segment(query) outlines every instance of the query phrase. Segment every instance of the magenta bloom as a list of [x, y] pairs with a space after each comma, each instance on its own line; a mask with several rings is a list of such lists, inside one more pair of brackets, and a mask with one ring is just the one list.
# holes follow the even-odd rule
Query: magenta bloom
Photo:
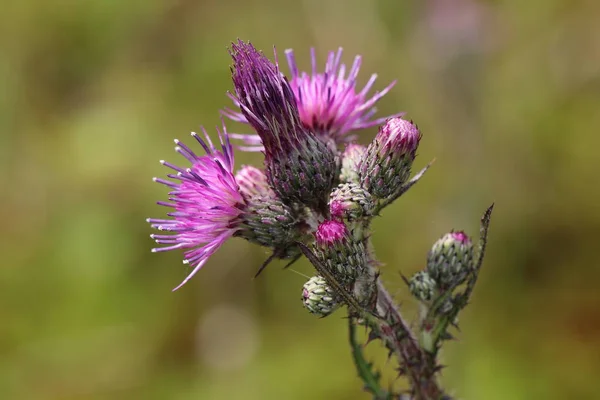
[[[368, 95], [378, 75], [373, 74], [363, 89], [357, 92], [356, 82], [362, 59], [357, 55], [346, 77], [346, 65], [341, 62], [342, 48], [336, 52], [329, 52], [324, 72], [317, 72], [315, 51], [311, 48], [311, 55], [312, 73], [299, 72], [296, 63], [293, 50], [289, 49], [285, 51], [287, 60], [291, 73], [290, 82], [298, 107], [300, 119], [303, 124], [317, 134], [332, 138], [337, 143], [350, 142], [357, 136], [348, 134], [353, 131], [378, 125], [384, 122], [388, 118], [402, 115], [402, 113], [376, 119], [372, 119], [376, 111], [375, 104], [395, 85], [395, 81], [389, 84], [386, 88], [370, 97]], [[261, 140], [257, 135], [237, 134], [231, 134], [233, 138], [243, 140], [247, 146], [240, 149], [251, 151], [262, 151]], [[227, 109], [222, 113], [233, 120], [244, 123], [248, 122], [242, 113]], [[233, 98], [234, 104], [239, 107], [239, 101]]]
[[327, 247], [334, 244], [342, 241], [346, 236], [348, 232], [346, 225], [343, 222], [335, 220], [326, 220], [321, 223], [318, 227], [315, 233], [315, 236], [317, 244], [323, 247]]
[[453, 239], [459, 243], [465, 245], [469, 245], [471, 244], [471, 240], [467, 234], [463, 231], [454, 231], [449, 234], [451, 237]]
[[192, 135], [205, 150], [206, 155], [198, 156], [189, 148], [177, 140], [175, 150], [186, 158], [192, 165], [188, 168], [182, 168], [161, 160], [162, 164], [174, 170], [177, 174], [167, 174], [175, 182], [159, 178], [153, 178], [157, 182], [170, 187], [169, 198], [170, 202], [158, 202], [158, 204], [173, 208], [174, 211], [167, 213], [172, 219], [147, 219], [153, 228], [170, 233], [150, 235], [156, 242], [165, 246], [152, 249], [153, 252], [167, 251], [177, 249], [187, 249], [183, 263], [192, 265], [193, 270], [175, 290], [187, 282], [206, 262], [211, 255], [229, 238], [238, 230], [239, 218], [243, 211], [245, 204], [233, 174], [234, 155], [224, 124], [222, 133], [218, 131], [222, 150], [217, 150], [204, 130], [205, 141], [193, 132]]

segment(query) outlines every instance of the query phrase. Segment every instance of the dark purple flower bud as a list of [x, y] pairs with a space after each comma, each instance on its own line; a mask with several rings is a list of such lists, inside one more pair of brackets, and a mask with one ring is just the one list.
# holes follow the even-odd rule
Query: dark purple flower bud
[[399, 118], [390, 118], [380, 128], [378, 134], [368, 148], [367, 153], [362, 159], [359, 166], [359, 176], [361, 185], [376, 198], [381, 199], [393, 198], [401, 190], [402, 186], [409, 178], [411, 169], [421, 137], [419, 130], [412, 122]]
[[239, 41], [232, 45], [231, 53], [234, 63], [232, 70], [237, 101], [245, 117], [257, 132], [264, 147], [266, 173], [269, 184], [284, 202], [296, 202], [325, 212], [328, 195], [339, 173], [338, 157], [331, 146], [301, 124], [294, 94], [287, 80], [280, 72], [277, 65], [272, 63], [251, 45]]
[[463, 283], [473, 268], [473, 245], [471, 240], [463, 231], [458, 231], [449, 233], [443, 236], [433, 245], [428, 255], [427, 264], [427, 271], [431, 277], [437, 282], [442, 290], [453, 288]]

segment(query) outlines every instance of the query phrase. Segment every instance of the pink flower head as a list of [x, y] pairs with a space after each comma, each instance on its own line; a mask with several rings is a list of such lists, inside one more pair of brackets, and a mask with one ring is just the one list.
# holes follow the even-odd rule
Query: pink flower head
[[311, 47], [311, 62], [312, 70], [311, 74], [298, 71], [293, 50], [289, 49], [285, 52], [291, 75], [290, 83], [296, 97], [299, 109], [301, 121], [316, 132], [333, 138], [337, 142], [347, 142], [353, 140], [355, 136], [348, 136], [349, 132], [378, 125], [385, 121], [387, 117], [376, 119], [371, 119], [376, 112], [375, 104], [396, 84], [395, 80], [380, 92], [376, 92], [371, 98], [367, 96], [378, 75], [373, 74], [363, 89], [357, 92], [357, 79], [362, 60], [361, 56], [356, 56], [346, 77], [346, 65], [341, 63], [342, 47], [337, 52], [329, 51], [324, 72], [317, 72], [315, 50]]
[[177, 139], [175, 150], [186, 158], [192, 165], [186, 169], [161, 160], [162, 164], [174, 170], [176, 174], [166, 175], [177, 182], [154, 177], [154, 181], [168, 186], [171, 190], [169, 197], [170, 202], [158, 202], [158, 204], [173, 208], [174, 211], [167, 213], [172, 219], [147, 219], [152, 227], [171, 234], [154, 234], [150, 236], [158, 243], [166, 246], [152, 249], [153, 253], [178, 249], [187, 249], [183, 263], [192, 265], [193, 270], [175, 290], [182, 286], [195, 275], [217, 249], [238, 230], [239, 218], [243, 211], [245, 204], [233, 174], [234, 155], [224, 124], [222, 132], [218, 131], [222, 150], [217, 150], [202, 127], [205, 139], [201, 139], [195, 132], [191, 134], [205, 150], [206, 155], [199, 156]]
[[[324, 71], [317, 72], [315, 49], [311, 49], [311, 60], [312, 70], [311, 74], [299, 71], [296, 62], [293, 50], [288, 48], [285, 52], [291, 75], [289, 83], [295, 97], [301, 123], [315, 133], [333, 139], [337, 143], [350, 142], [357, 136], [348, 134], [353, 131], [378, 125], [384, 122], [388, 117], [372, 119], [376, 111], [375, 104], [390, 91], [396, 82], [392, 82], [380, 92], [375, 92], [374, 96], [368, 97], [368, 93], [375, 82], [377, 75], [373, 74], [363, 89], [359, 91], [356, 86], [362, 58], [357, 54], [347, 76], [346, 74], [347, 66], [341, 62], [342, 48], [335, 52], [329, 52]], [[258, 135], [242, 134], [232, 134], [231, 137], [242, 140], [247, 146], [239, 148], [249, 151], [262, 151], [261, 139]], [[235, 121], [249, 123], [244, 114], [227, 108], [222, 114]], [[239, 100], [231, 96], [236, 107], [240, 107]], [[399, 116], [404, 113], [400, 113], [391, 116]]]
[[315, 233], [315, 237], [318, 245], [325, 247], [327, 247], [335, 243], [341, 242], [346, 236], [348, 232], [346, 225], [343, 222], [335, 220], [326, 220], [319, 225]]
[[416, 151], [418, 147], [421, 138], [421, 134], [416, 125], [409, 121], [399, 118], [390, 118], [381, 126], [376, 139], [380, 141], [381, 149], [384, 153], [394, 153], [398, 155], [409, 155], [414, 159], [416, 155]]

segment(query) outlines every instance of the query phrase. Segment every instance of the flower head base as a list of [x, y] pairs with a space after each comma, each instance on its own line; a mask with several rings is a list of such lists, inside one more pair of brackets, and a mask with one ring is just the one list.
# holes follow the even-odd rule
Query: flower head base
[[313, 249], [315, 255], [322, 263], [336, 278], [339, 281], [346, 285], [350, 285], [354, 283], [357, 277], [364, 274], [367, 269], [368, 257], [363, 241], [354, 239], [352, 234], [343, 222], [334, 220], [328, 220], [321, 223], [315, 233], [316, 242]]
[[333, 138], [338, 143], [352, 141], [356, 136], [348, 134], [353, 131], [379, 125], [387, 118], [371, 119], [376, 112], [375, 104], [396, 84], [395, 80], [380, 92], [376, 92], [372, 97], [368, 98], [367, 94], [375, 82], [377, 75], [373, 74], [366, 85], [361, 91], [357, 91], [357, 79], [362, 60], [361, 56], [356, 56], [346, 77], [346, 65], [341, 63], [342, 47], [336, 52], [329, 52], [323, 73], [317, 71], [315, 49], [311, 48], [311, 59], [312, 73], [299, 72], [293, 50], [288, 48], [285, 52], [291, 75], [290, 84], [297, 99], [300, 117], [303, 124], [319, 134]]
[[259, 195], [247, 198], [246, 199], [247, 208], [241, 217], [240, 229], [236, 232], [236, 236], [239, 236], [249, 241], [263, 246], [272, 248], [276, 257], [280, 258], [293, 258], [300, 255], [300, 251], [295, 242], [302, 240], [306, 234], [303, 229], [302, 216], [275, 196], [263, 196]]
[[328, 316], [340, 306], [339, 302], [337, 302], [335, 293], [327, 284], [326, 280], [320, 276], [313, 276], [303, 285], [302, 298], [303, 304], [308, 311], [313, 314], [322, 317]]
[[386, 199], [393, 198], [402, 189], [402, 185], [408, 180], [413, 162], [416, 156], [416, 152], [421, 138], [421, 134], [416, 126], [412, 122], [399, 118], [391, 118], [380, 128], [378, 134], [367, 149], [367, 153], [361, 160], [359, 167], [359, 176], [361, 185], [374, 196], [380, 199]]
[[162, 164], [174, 170], [177, 174], [167, 174], [175, 182], [159, 178], [153, 178], [156, 182], [166, 185], [171, 189], [169, 202], [158, 202], [158, 204], [173, 208], [175, 210], [167, 214], [173, 219], [148, 219], [154, 228], [171, 234], [154, 234], [150, 236], [158, 243], [167, 246], [154, 248], [153, 252], [166, 251], [176, 249], [189, 249], [185, 254], [184, 263], [192, 265], [193, 270], [175, 290], [187, 282], [206, 262], [211, 255], [230, 237], [239, 229], [240, 218], [246, 205], [233, 175], [234, 158], [231, 145], [224, 126], [223, 133], [219, 132], [221, 150], [217, 150], [204, 130], [204, 140], [194, 133], [191, 134], [205, 150], [206, 155], [198, 156], [189, 148], [177, 140], [175, 150], [182, 155], [191, 163], [191, 167], [182, 168], [161, 160]]
[[339, 168], [337, 156], [331, 147], [301, 124], [294, 95], [288, 82], [280, 72], [277, 65], [273, 65], [265, 56], [257, 51], [252, 45], [240, 41], [232, 46], [231, 55], [234, 61], [233, 78], [236, 94], [236, 99], [246, 120], [253, 126], [259, 136], [264, 147], [266, 174], [269, 183], [275, 192], [284, 202], [299, 203], [321, 210], [326, 206], [327, 197], [338, 175]]
[[427, 271], [431, 277], [437, 282], [442, 290], [446, 290], [451, 289], [463, 283], [467, 277], [472, 272], [473, 266], [473, 245], [469, 237], [463, 231], [459, 231], [449, 233], [443, 236], [433, 245], [428, 255], [427, 264]]

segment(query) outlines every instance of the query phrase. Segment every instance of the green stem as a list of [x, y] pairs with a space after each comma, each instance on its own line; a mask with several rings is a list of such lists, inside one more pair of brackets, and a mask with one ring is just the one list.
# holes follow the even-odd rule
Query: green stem
[[372, 370], [372, 363], [367, 362], [363, 353], [362, 345], [358, 343], [356, 335], [356, 327], [354, 319], [350, 316], [348, 317], [349, 335], [349, 339], [352, 350], [352, 356], [358, 372], [359, 376], [364, 382], [366, 390], [373, 394], [375, 400], [391, 400], [393, 396], [380, 386], [380, 374]]

